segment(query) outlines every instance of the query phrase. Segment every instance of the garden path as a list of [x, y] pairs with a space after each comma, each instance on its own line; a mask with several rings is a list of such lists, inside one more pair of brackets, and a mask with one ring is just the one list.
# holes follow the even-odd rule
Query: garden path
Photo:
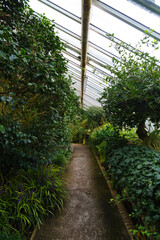
[[69, 195], [63, 210], [59, 213], [58, 211], [55, 216], [48, 219], [46, 221], [41, 227], [41, 228], [37, 233], [34, 240], [130, 240], [121, 217], [116, 206], [111, 206], [109, 203], [111, 196], [110, 192], [102, 174], [96, 161], [92, 153], [87, 145], [77, 144], [73, 144], [73, 157], [68, 167], [65, 178], [67, 179], [67, 184], [69, 192]]

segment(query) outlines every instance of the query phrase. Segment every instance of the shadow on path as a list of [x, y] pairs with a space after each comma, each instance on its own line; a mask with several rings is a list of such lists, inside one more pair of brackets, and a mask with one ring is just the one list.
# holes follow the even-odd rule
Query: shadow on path
[[80, 144], [73, 144], [73, 157], [67, 169], [66, 178], [68, 182], [67, 186], [69, 191], [69, 196], [64, 208], [61, 213], [57, 213], [55, 217], [51, 217], [48, 219], [37, 233], [34, 240], [130, 240], [121, 217], [116, 206], [112, 207], [109, 203], [110, 198], [112, 198], [110, 192], [101, 172], [98, 165], [91, 152], [88, 146]]

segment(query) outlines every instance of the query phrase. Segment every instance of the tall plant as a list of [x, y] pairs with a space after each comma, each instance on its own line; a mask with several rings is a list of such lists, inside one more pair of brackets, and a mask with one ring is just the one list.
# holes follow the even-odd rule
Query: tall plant
[[77, 103], [77, 98], [74, 91], [71, 87], [71, 79], [64, 76], [67, 70], [65, 59], [62, 54], [64, 47], [58, 36], [56, 34], [54, 28], [54, 22], [50, 22], [44, 15], [37, 15], [28, 5], [26, 0], [14, 1], [2, 1], [0, 12], [0, 21], [1, 25], [0, 36], [0, 152], [1, 150], [0, 163], [2, 169], [11, 169], [18, 166], [23, 167], [28, 165], [26, 164], [34, 165], [43, 160], [49, 157], [50, 153], [54, 151], [58, 144], [65, 145], [68, 140], [68, 136], [67, 125]]
[[145, 129], [145, 120], [150, 119], [157, 127], [160, 119], [160, 80], [160, 71], [159, 60], [155, 56], [151, 56], [148, 52], [143, 52], [141, 48], [145, 43], [148, 46], [152, 46], [153, 50], [159, 50], [158, 41], [154, 40], [150, 40], [147, 34], [142, 41], [137, 45], [137, 50], [127, 51], [131, 49], [124, 48], [124, 44], [118, 45], [116, 47], [119, 54], [121, 58], [113, 58], [113, 67], [108, 67], [112, 74], [112, 76], [107, 77], [106, 80], [109, 86], [104, 90], [100, 101], [106, 114], [107, 120], [113, 123], [114, 125], [127, 128], [128, 127], [137, 127], [137, 133], [140, 139], [144, 139], [147, 137], [147, 133]]

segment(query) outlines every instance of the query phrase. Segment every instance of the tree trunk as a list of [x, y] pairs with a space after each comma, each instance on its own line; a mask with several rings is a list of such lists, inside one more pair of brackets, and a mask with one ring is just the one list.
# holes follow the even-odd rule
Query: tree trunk
[[141, 122], [138, 124], [138, 128], [136, 132], [138, 136], [141, 140], [144, 140], [148, 135], [147, 136], [147, 131], [145, 129], [145, 121], [143, 122]]
[[0, 169], [0, 186], [4, 181], [2, 173], [1, 168]]

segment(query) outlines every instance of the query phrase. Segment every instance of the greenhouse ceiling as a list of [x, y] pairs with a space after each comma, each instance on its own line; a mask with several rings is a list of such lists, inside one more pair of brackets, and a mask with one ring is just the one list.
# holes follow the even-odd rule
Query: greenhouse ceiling
[[105, 80], [106, 76], [112, 74], [106, 69], [107, 64], [112, 66], [112, 57], [118, 57], [118, 53], [116, 50], [114, 43], [117, 42], [123, 42], [133, 47], [144, 37], [144, 31], [152, 29], [154, 30], [150, 35], [155, 39], [160, 40], [160, 0], [108, 0], [99, 1], [95, 0], [30, 0], [30, 6], [39, 14], [45, 13], [47, 18], [54, 21], [57, 33], [65, 45], [64, 57], [68, 60], [68, 75], [70, 75], [74, 83], [73, 85], [81, 99], [81, 103], [86, 109], [90, 106], [101, 106], [97, 99], [100, 97], [103, 88], [107, 86]]

